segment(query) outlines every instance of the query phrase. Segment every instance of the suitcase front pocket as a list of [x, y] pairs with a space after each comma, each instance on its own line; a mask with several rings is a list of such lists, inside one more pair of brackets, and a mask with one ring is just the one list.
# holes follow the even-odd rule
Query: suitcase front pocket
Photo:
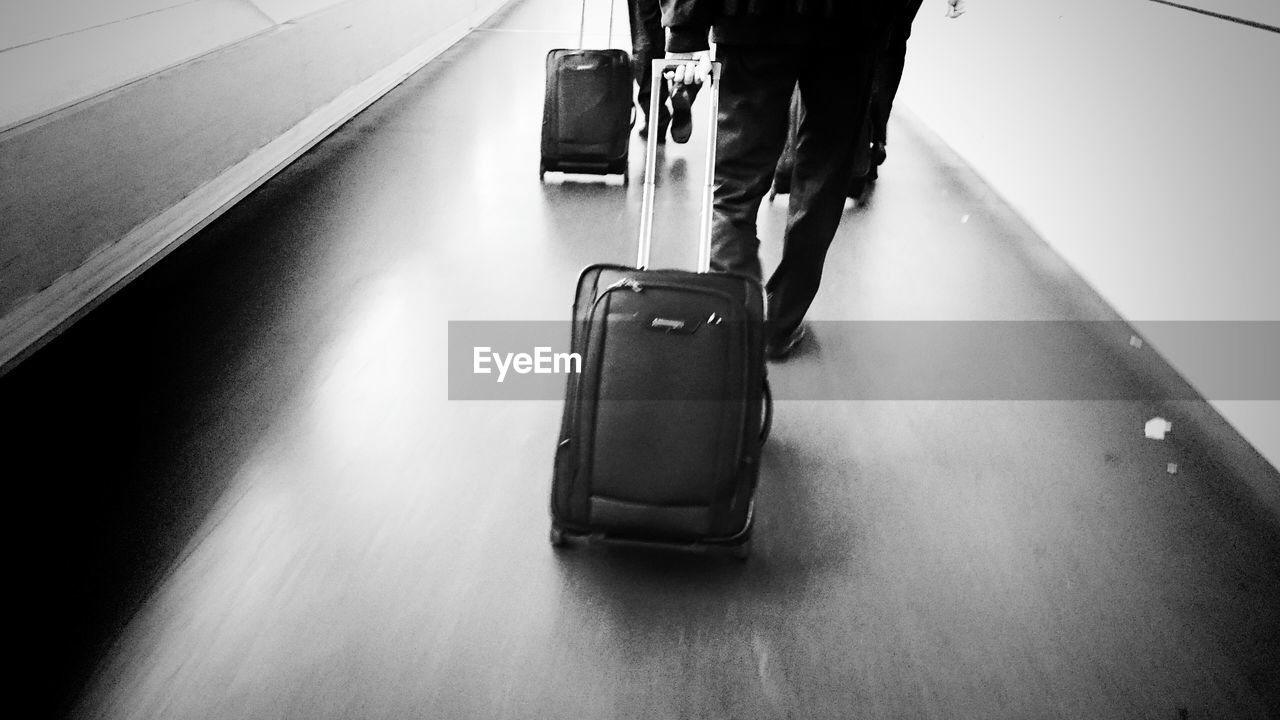
[[737, 474], [744, 409], [746, 333], [731, 297], [712, 289], [650, 284], [635, 292], [625, 287], [606, 291], [595, 304], [582, 381], [595, 392], [580, 395], [579, 429], [585, 442], [583, 463], [593, 499], [609, 500], [607, 516], [629, 504], [672, 507], [711, 505]]
[[581, 153], [607, 152], [617, 144], [619, 127], [624, 123], [619, 117], [621, 104], [617, 95], [611, 66], [597, 60], [569, 57], [561, 68], [557, 111], [560, 120], [559, 139], [566, 152]]

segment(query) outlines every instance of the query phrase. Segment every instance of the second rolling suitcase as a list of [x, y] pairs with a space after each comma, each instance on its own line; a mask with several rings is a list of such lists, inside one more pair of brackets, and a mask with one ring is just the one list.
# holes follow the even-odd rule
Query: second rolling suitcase
[[[596, 174], [622, 174], [625, 183], [627, 176], [630, 134], [634, 116], [631, 57], [622, 49], [587, 49], [582, 46], [586, 4], [583, 0], [583, 21], [577, 49], [553, 49], [546, 55], [546, 80], [542, 126], [540, 179], [549, 171]], [[609, 27], [612, 34], [612, 4]]]
[[[746, 557], [761, 446], [770, 422], [764, 358], [765, 297], [759, 281], [745, 276], [709, 271], [711, 186], [715, 144], [713, 121], [707, 155], [707, 181], [703, 191], [699, 271], [647, 269], [654, 202], [655, 145], [652, 136], [648, 141], [637, 266], [593, 265], [581, 272], [575, 296], [572, 349], [583, 358], [581, 373], [569, 377], [552, 485], [552, 543], [559, 546], [574, 536], [694, 546], [723, 546]], [[719, 66], [712, 72], [711, 117], [715, 117]], [[672, 62], [658, 60], [653, 73], [655, 86]]]

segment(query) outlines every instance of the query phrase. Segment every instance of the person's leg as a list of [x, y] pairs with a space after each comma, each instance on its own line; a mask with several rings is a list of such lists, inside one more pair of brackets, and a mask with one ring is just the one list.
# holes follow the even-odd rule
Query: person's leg
[[[885, 52], [878, 56], [874, 72], [868, 116], [870, 141], [881, 150], [887, 139], [887, 124], [897, 83], [890, 81], [889, 77], [901, 74], [901, 63], [896, 66], [891, 53]], [[878, 165], [884, 161], [877, 151], [874, 161]], [[890, 91], [889, 85], [893, 86]]]
[[770, 186], [777, 161], [785, 144], [791, 94], [795, 85], [794, 54], [762, 48], [721, 45], [716, 52], [722, 66], [718, 120], [717, 154], [713, 194], [712, 270], [738, 272], [761, 280], [756, 219], [761, 202]]
[[913, 21], [921, 6], [923, 0], [907, 0], [902, 7], [902, 13], [895, 17], [889, 31], [886, 45], [877, 62], [875, 86], [871, 108], [872, 128], [872, 142], [881, 146], [876, 163], [883, 162], [883, 146], [887, 144], [887, 125], [904, 70], [907, 45]]
[[770, 298], [771, 339], [780, 342], [799, 326], [817, 293], [827, 252], [843, 213], [859, 126], [867, 112], [873, 63], [871, 51], [842, 50], [812, 53], [799, 73], [800, 90], [804, 108], [797, 134], [796, 157], [781, 261], [766, 285]]
[[652, 60], [664, 57], [665, 36], [661, 21], [661, 9], [659, 0], [628, 0], [632, 48], [633, 74], [638, 87], [637, 98], [645, 122], [641, 133], [646, 135], [650, 128], [656, 128], [659, 140], [664, 137], [670, 117], [667, 105], [668, 93], [666, 83], [660, 83], [661, 91], [658, 120], [656, 124], [650, 122], [648, 116], [651, 100]]

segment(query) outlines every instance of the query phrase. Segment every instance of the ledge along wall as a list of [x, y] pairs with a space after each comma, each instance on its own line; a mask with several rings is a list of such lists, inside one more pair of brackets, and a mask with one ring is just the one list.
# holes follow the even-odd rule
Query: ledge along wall
[[4, 372], [328, 134], [496, 12], [506, 0], [125, 0], [111, 4], [55, 0], [7, 11], [0, 25], [0, 231], [0, 372]]

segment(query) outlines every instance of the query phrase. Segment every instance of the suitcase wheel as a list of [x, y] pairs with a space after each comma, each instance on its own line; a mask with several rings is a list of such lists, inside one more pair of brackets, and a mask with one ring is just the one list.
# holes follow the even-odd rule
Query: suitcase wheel
[[749, 539], [740, 544], [733, 546], [730, 550], [731, 557], [740, 562], [744, 562], [749, 559], [751, 542]]
[[539, 166], [539, 177], [540, 181], [544, 181], [546, 170], [546, 165], [545, 160], [541, 160]]
[[608, 173], [614, 174], [614, 173], [622, 175], [623, 185], [625, 186], [629, 185], [628, 163], [626, 157], [622, 160], [612, 164], [607, 168]]
[[554, 547], [563, 547], [568, 544], [567, 539], [563, 530], [559, 526], [552, 524], [549, 534], [549, 538], [550, 544]]

